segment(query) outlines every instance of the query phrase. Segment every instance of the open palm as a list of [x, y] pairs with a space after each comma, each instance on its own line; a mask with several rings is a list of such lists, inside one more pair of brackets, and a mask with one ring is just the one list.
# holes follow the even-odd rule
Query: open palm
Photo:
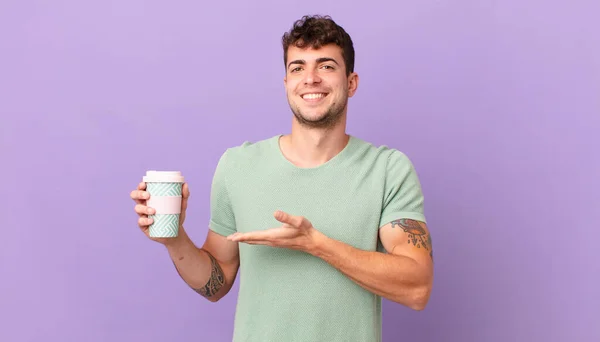
[[227, 237], [232, 241], [245, 243], [249, 244], [264, 245], [294, 249], [303, 250], [312, 243], [312, 234], [314, 229], [311, 223], [305, 217], [291, 215], [282, 211], [275, 211], [274, 218], [283, 223], [280, 227], [244, 233], [235, 233]]

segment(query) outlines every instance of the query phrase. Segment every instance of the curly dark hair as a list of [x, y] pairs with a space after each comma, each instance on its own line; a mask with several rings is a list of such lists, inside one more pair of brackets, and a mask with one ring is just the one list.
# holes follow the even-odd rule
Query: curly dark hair
[[348, 75], [354, 71], [355, 54], [352, 40], [349, 34], [340, 26], [335, 23], [330, 16], [312, 15], [313, 16], [305, 15], [294, 23], [290, 31], [286, 32], [282, 38], [282, 42], [284, 53], [284, 66], [287, 66], [287, 54], [289, 46], [293, 45], [299, 48], [310, 47], [317, 49], [324, 45], [335, 44], [342, 49], [342, 54], [346, 68], [346, 74]]

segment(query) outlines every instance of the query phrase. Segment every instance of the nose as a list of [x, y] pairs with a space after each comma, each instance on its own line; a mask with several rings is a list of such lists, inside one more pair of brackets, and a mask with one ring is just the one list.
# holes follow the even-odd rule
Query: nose
[[313, 69], [307, 69], [305, 75], [304, 83], [307, 84], [321, 83], [321, 80], [317, 72]]

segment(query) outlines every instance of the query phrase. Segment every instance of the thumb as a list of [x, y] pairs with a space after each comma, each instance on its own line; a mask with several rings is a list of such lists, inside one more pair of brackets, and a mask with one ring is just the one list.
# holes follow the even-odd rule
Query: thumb
[[285, 223], [295, 227], [299, 227], [300, 226], [302, 222], [302, 218], [298, 216], [291, 215], [285, 212], [279, 210], [274, 213], [274, 218], [283, 223]]
[[189, 189], [187, 185], [187, 183], [184, 183], [182, 187], [182, 199], [181, 208], [182, 212], [185, 212], [187, 209], [187, 205], [188, 199], [190, 195]]
[[182, 198], [185, 199], [189, 198], [190, 194], [188, 184], [186, 183], [185, 182], [182, 186]]

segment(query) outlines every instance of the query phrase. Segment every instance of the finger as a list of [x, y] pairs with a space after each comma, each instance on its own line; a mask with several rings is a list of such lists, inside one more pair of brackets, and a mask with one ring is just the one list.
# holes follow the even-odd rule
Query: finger
[[[143, 204], [143, 200], [146, 200], [142, 198], [140, 198], [140, 196], [144, 191], [146, 188], [146, 183], [144, 182], [140, 182], [137, 187], [135, 191], [134, 189], [130, 194], [130, 196], [136, 203], [141, 204]], [[141, 190], [142, 192], [142, 193], [140, 192]]]
[[228, 240], [236, 242], [263, 241], [269, 241], [271, 240], [271, 236], [270, 231], [266, 230], [264, 231], [260, 231], [244, 233], [235, 233], [227, 237]]
[[143, 190], [134, 190], [130, 193], [130, 197], [137, 203], [139, 203], [141, 204], [150, 197], [148, 192], [147, 192]]
[[185, 211], [187, 208], [188, 199], [190, 195], [189, 188], [187, 184], [188, 183], [184, 183], [182, 187], [182, 206], [181, 204], [182, 211]]
[[291, 215], [282, 211], [279, 210], [274, 213], [274, 218], [283, 223], [285, 223], [295, 227], [300, 227], [300, 226], [302, 222], [302, 217], [298, 216]]
[[138, 225], [142, 228], [146, 228], [153, 223], [153, 219], [152, 218], [144, 217], [140, 217], [138, 220]]
[[258, 240], [256, 241], [240, 241], [241, 243], [245, 243], [251, 245], [262, 245], [274, 247], [278, 247], [276, 245], [269, 241], [266, 241]]
[[182, 197], [185, 199], [189, 198], [190, 194], [189, 188], [187, 183], [184, 183], [182, 186]]
[[229, 235], [227, 238], [228, 239], [235, 242], [240, 242], [249, 244], [254, 245], [263, 245], [274, 246], [274, 242], [270, 239], [262, 238], [259, 235], [261, 234], [254, 234], [254, 232], [250, 233], [238, 233], [240, 232]]
[[134, 208], [135, 212], [140, 215], [151, 215], [155, 213], [156, 212], [154, 208], [151, 208], [142, 204], [137, 204]]

